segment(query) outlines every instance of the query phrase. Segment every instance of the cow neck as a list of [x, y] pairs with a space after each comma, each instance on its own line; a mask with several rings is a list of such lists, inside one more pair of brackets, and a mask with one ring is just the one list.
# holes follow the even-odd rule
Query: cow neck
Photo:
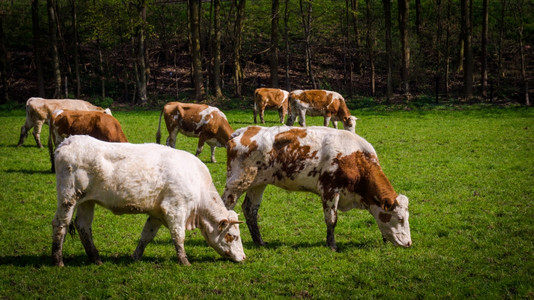
[[364, 197], [367, 199], [368, 204], [375, 204], [386, 210], [394, 206], [397, 195], [392, 186], [390, 182], [383, 172], [380, 166], [377, 162], [370, 162], [368, 170], [364, 176], [363, 181], [366, 186], [365, 188], [366, 194]]
[[196, 214], [199, 215], [198, 220], [198, 226], [196, 227], [201, 227], [202, 231], [211, 227], [212, 229], [217, 227], [218, 223], [222, 220], [228, 218], [228, 211], [224, 205], [220, 197], [216, 191], [210, 191], [209, 197], [204, 198], [208, 200], [204, 202], [203, 201], [203, 205], [197, 207]]

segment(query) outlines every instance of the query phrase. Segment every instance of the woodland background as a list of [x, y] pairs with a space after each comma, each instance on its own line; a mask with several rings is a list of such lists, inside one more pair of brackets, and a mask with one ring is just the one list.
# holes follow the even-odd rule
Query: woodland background
[[103, 106], [116, 105], [157, 106], [172, 100], [204, 101], [221, 105], [242, 102], [230, 100], [250, 99], [255, 88], [262, 86], [283, 88], [288, 90], [318, 88], [339, 91], [354, 106], [365, 102], [390, 103], [423, 98], [431, 102], [459, 101], [472, 102], [513, 102], [529, 105], [533, 78], [534, 0], [397, 0], [192, 0], [184, 1], [162, 0], [0, 0], [0, 103], [22, 104], [31, 96], [89, 99]]

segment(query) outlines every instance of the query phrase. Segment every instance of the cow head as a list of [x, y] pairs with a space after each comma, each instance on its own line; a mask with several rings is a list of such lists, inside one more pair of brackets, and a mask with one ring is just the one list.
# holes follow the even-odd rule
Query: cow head
[[230, 259], [233, 261], [240, 262], [246, 259], [244, 252], [238, 224], [242, 223], [244, 222], [238, 220], [238, 214], [231, 210], [228, 213], [227, 218], [218, 221], [217, 225], [212, 227], [208, 230], [203, 230], [202, 232], [211, 247], [212, 247], [222, 256]]
[[395, 205], [389, 209], [385, 210], [379, 206], [371, 204], [370, 211], [375, 218], [385, 241], [391, 241], [395, 246], [410, 247], [412, 244], [409, 223], [408, 201], [409, 202], [407, 197], [403, 195], [398, 195], [395, 202]]
[[355, 133], [356, 124], [356, 120], [358, 120], [358, 118], [354, 116], [349, 116], [343, 119], [344, 129], [351, 132]]

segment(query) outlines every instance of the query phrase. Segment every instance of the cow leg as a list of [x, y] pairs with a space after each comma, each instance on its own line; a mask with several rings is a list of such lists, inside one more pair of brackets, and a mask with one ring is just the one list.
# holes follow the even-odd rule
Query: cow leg
[[260, 110], [259, 114], [260, 116], [260, 120], [262, 124], [265, 124], [264, 117], [264, 115], [265, 107], [261, 107]]
[[257, 216], [258, 212], [262, 199], [263, 193], [267, 185], [262, 185], [254, 187], [247, 191], [242, 207], [243, 212], [245, 216], [247, 225], [251, 234], [253, 240], [255, 244], [262, 246], [267, 245], [262, 239], [257, 222]]
[[166, 214], [166, 221], [168, 225], [171, 235], [177, 254], [178, 259], [181, 264], [186, 266], [190, 266], [185, 250], [184, 243], [186, 234], [185, 231], [186, 226], [185, 225], [186, 221], [184, 217], [174, 215], [170, 215]]
[[139, 242], [136, 249], [132, 255], [132, 260], [137, 260], [141, 258], [148, 243], [149, 243], [153, 240], [162, 224], [158, 219], [152, 217], [148, 217], [143, 229]]
[[331, 116], [329, 116], [325, 115], [324, 118], [324, 124], [322, 124], [326, 127], [328, 127], [329, 124], [331, 119]]
[[288, 114], [288, 117], [286, 123], [287, 126], [293, 126], [294, 123], [296, 119], [296, 112], [295, 108], [291, 108], [291, 109]]
[[336, 121], [331, 121], [332, 124], [335, 129], [339, 128], [338, 127], [337, 123], [338, 125], [338, 122]]
[[[199, 138], [195, 155], [196, 156], [198, 157], [201, 153], [203, 149], [204, 144], [206, 140], [204, 136], [202, 135], [200, 135]], [[213, 160], [212, 161], [213, 163]]]
[[51, 172], [54, 173], [55, 173], [55, 167], [54, 156], [54, 152], [52, 138], [52, 133], [50, 130], [50, 134], [48, 140], [48, 145], [49, 155], [51, 163]]
[[166, 145], [172, 147], [172, 148], [176, 148], [176, 142], [178, 131], [177, 129], [176, 129], [171, 132], [169, 132], [169, 135], [166, 142]]
[[254, 117], [254, 123], [257, 124], [257, 112], [258, 114], [257, 109], [257, 105], [258, 104], [254, 103], [253, 113]]
[[211, 161], [212, 163], [216, 163], [215, 154], [215, 150], [216, 146], [214, 145], [210, 145], [211, 153]]
[[40, 120], [36, 122], [33, 132], [33, 135], [38, 147], [41, 148], [43, 148], [43, 146], [40, 139], [40, 135], [41, 131], [44, 121]]
[[280, 122], [281, 123], [283, 124], [284, 123], [284, 119], [286, 114], [287, 113], [285, 108], [283, 106], [277, 111], [279, 112]]
[[334, 230], [337, 223], [337, 211], [339, 199], [339, 193], [334, 193], [333, 198], [328, 198], [322, 197], [324, 215], [327, 228], [327, 244], [333, 251], [337, 251], [338, 249], [335, 241]]
[[307, 110], [303, 109], [298, 112], [299, 114], [299, 123], [302, 127], [306, 127], [306, 111]]
[[57, 266], [64, 267], [62, 250], [63, 246], [64, 238], [73, 215], [74, 209], [74, 205], [75, 201], [58, 201], [58, 206], [54, 217], [52, 223], [53, 230], [52, 243], [52, 256], [53, 264]]
[[85, 202], [79, 205], [77, 209], [77, 215], [74, 223], [78, 232], [80, 239], [89, 258], [92, 262], [98, 265], [102, 265], [102, 261], [96, 248], [93, 241], [92, 232], [92, 223], [94, 215], [94, 209], [95, 203], [91, 201]]
[[29, 124], [29, 123], [27, 120], [24, 125], [21, 127], [21, 131], [18, 144], [17, 143], [17, 147], [21, 146], [23, 143], [25, 139], [28, 135], [29, 131], [33, 126], [33, 124]]

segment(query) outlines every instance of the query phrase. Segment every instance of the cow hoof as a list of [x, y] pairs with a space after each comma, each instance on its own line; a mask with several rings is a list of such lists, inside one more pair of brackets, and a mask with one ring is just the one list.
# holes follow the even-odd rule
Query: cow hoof
[[329, 246], [331, 250], [335, 252], [339, 252], [339, 247], [338, 249], [337, 245], [332, 245], [334, 246]]

